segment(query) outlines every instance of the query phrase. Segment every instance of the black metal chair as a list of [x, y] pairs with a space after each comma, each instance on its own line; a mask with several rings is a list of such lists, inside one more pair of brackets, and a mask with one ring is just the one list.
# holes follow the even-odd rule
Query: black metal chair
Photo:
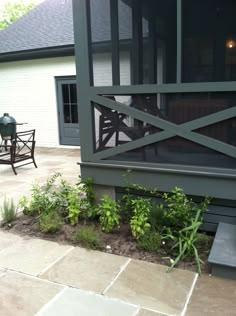
[[35, 130], [31, 130], [27, 131], [17, 132], [15, 136], [11, 141], [11, 145], [4, 144], [0, 146], [0, 165], [11, 165], [13, 171], [17, 176], [16, 168], [27, 165], [33, 163], [36, 169], [37, 167], [34, 156], [35, 144]]

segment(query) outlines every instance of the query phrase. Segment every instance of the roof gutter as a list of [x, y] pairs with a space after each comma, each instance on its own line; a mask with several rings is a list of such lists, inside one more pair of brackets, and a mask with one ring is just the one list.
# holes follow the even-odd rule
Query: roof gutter
[[10, 52], [0, 54], [0, 63], [6, 62], [17, 61], [28, 60], [46, 58], [56, 57], [73, 56], [74, 54], [74, 44], [71, 45], [43, 48], [24, 51]]
[[[0, 53], [0, 63], [18, 61], [38, 59], [58, 57], [73, 56], [75, 55], [74, 44], [63, 46], [58, 46], [43, 48], [28, 50], [12, 52]], [[101, 53], [110, 52], [111, 46], [110, 41], [101, 41], [93, 43], [92, 48], [93, 53]], [[129, 50], [131, 46], [131, 41], [128, 39], [120, 41], [120, 49]]]

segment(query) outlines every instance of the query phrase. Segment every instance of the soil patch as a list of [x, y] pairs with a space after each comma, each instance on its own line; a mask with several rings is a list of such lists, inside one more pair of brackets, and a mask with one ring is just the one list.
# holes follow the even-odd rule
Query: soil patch
[[[108, 234], [103, 233], [98, 225], [94, 224], [94, 226], [99, 235], [102, 244], [101, 251], [102, 251], [118, 255], [126, 256], [132, 258], [170, 266], [170, 259], [174, 259], [173, 255], [171, 252], [172, 250], [165, 245], [162, 245], [157, 253], [150, 253], [139, 249], [136, 240], [132, 237], [129, 225], [124, 223], [120, 227], [119, 231]], [[2, 229], [23, 236], [29, 236], [57, 242], [61, 244], [70, 244], [76, 246], [72, 239], [73, 234], [77, 231], [86, 224], [80, 224], [73, 226], [66, 224], [63, 227], [60, 232], [49, 234], [45, 234], [39, 231], [38, 218], [21, 215], [15, 221], [10, 224], [3, 226]], [[202, 246], [199, 250], [200, 257], [203, 262], [202, 267], [202, 273], [209, 273], [209, 268], [207, 261], [213, 240], [213, 236], [208, 236], [208, 242]], [[194, 257], [191, 261], [190, 259], [180, 263], [175, 267], [190, 270], [195, 272], [197, 271], [197, 267]]]

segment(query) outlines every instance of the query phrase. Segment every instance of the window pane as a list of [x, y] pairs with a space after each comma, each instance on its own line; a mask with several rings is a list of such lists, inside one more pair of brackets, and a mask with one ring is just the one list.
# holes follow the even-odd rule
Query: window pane
[[62, 89], [63, 103], [68, 103], [70, 102], [69, 91], [69, 85], [67, 84], [62, 84]]
[[77, 99], [76, 84], [62, 84], [62, 91], [63, 103], [64, 119], [64, 123], [78, 123], [78, 108]]
[[70, 106], [69, 104], [65, 104], [63, 105], [64, 113], [64, 123], [71, 123], [71, 117]]
[[70, 100], [71, 98], [70, 102], [75, 104], [76, 102], [77, 104], [77, 95], [76, 88], [76, 84], [70, 84]]

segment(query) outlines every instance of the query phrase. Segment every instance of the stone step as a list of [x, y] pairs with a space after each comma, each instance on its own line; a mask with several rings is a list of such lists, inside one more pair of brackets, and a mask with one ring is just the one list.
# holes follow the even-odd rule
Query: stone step
[[218, 226], [212, 248], [209, 256], [208, 261], [211, 265], [211, 271], [212, 275], [232, 279], [236, 279], [236, 225], [229, 224], [220, 222]]

